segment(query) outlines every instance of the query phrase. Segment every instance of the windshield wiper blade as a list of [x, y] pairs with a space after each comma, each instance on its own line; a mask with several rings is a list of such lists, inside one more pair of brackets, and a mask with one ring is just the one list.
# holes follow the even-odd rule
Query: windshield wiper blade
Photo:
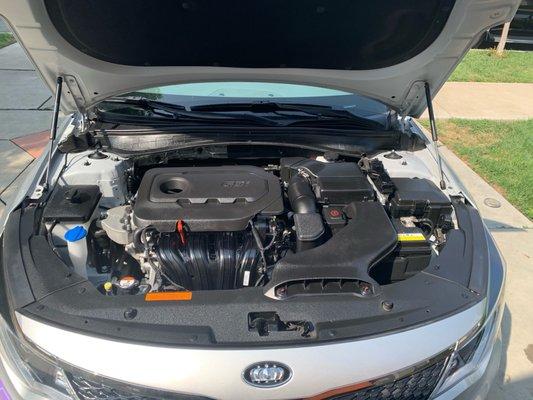
[[[230, 103], [202, 105], [191, 107], [191, 110], [201, 112], [235, 112], [266, 113], [302, 113], [317, 119], [324, 119], [349, 120], [357, 123], [357, 125], [363, 128], [374, 129], [383, 129], [380, 123], [356, 115], [347, 110], [339, 109], [335, 109], [329, 106], [308, 104], [270, 102], [258, 102], [256, 103]], [[294, 119], [291, 123], [299, 123], [303, 120]], [[304, 119], [303, 121], [312, 121], [312, 119]]]
[[[172, 121], [163, 120], [159, 121], [162, 123], [186, 121], [219, 123], [236, 122], [266, 126], [278, 126], [279, 124], [271, 119], [253, 115], [226, 115], [213, 113], [197, 112], [193, 110], [187, 110], [184, 106], [142, 98], [122, 98], [118, 97], [105, 100], [101, 103], [115, 104], [138, 107], [154, 114], [162, 116]], [[125, 115], [122, 117], [130, 120], [154, 122], [154, 120], [143, 116]], [[109, 113], [120, 114], [108, 109], [100, 110], [105, 114]]]

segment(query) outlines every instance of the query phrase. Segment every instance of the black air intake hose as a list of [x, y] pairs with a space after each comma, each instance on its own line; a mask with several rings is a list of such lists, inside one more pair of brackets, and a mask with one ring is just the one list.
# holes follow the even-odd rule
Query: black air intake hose
[[324, 232], [324, 226], [322, 217], [318, 212], [316, 198], [310, 183], [307, 179], [299, 175], [294, 175], [290, 180], [288, 187], [288, 196], [291, 207], [294, 212], [294, 223], [297, 239], [297, 251], [307, 250], [320, 244], [320, 239]]
[[293, 212], [300, 214], [308, 214], [317, 212], [316, 198], [314, 194], [311, 186], [308, 180], [299, 175], [294, 175], [291, 179], [288, 186], [288, 196]]

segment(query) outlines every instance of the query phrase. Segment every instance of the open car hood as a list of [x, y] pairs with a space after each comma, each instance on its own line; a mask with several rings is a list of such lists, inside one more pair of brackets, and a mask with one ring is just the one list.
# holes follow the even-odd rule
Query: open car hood
[[305, 84], [354, 92], [374, 98], [392, 107], [404, 115], [419, 116], [426, 107], [423, 83], [428, 81], [433, 97], [467, 51], [485, 30], [512, 18], [521, 0], [375, 0], [371, 2], [359, 0], [179, 0], [83, 0], [0, 0], [0, 12], [8, 21], [19, 40], [52, 90], [58, 75], [63, 76], [68, 87], [63, 91], [62, 108], [64, 112], [84, 111], [107, 97], [148, 87], [189, 82], [232, 81], [258, 81]]

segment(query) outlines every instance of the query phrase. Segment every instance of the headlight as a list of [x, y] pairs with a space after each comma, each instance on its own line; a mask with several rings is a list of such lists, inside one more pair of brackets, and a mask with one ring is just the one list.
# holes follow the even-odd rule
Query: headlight
[[0, 357], [10, 380], [18, 393], [23, 399], [40, 400], [93, 400], [116, 399], [145, 400], [201, 400], [206, 398], [193, 395], [163, 392], [149, 388], [136, 386], [129, 383], [115, 381], [65, 364], [61, 365], [52, 357], [25, 343], [15, 335], [2, 317], [0, 317]]
[[458, 383], [474, 373], [479, 366], [479, 363], [485, 354], [485, 349], [492, 349], [497, 335], [501, 319], [501, 315], [498, 316], [494, 315], [487, 323], [483, 329], [479, 330], [475, 336], [470, 337], [468, 341], [465, 341], [460, 344], [451, 356], [442, 378], [441, 383], [436, 391], [432, 397], [437, 397], [450, 389]]
[[6, 371], [13, 385], [22, 397], [26, 398], [64, 400], [71, 400], [75, 398], [72, 394], [72, 390], [63, 370], [51, 359], [46, 358], [43, 354], [39, 354], [21, 341], [10, 329], [4, 319], [0, 316], [0, 354]]
[[472, 374], [482, 366], [484, 359], [487, 363], [487, 355], [493, 347], [499, 331], [503, 314], [505, 275], [505, 267], [501, 256], [490, 234], [487, 231], [487, 236], [490, 252], [489, 284], [487, 296], [487, 312], [485, 320], [477, 326], [468, 334], [456, 344], [456, 348], [451, 356], [440, 382], [432, 397], [433, 398], [437, 397], [453, 387], [459, 382]]

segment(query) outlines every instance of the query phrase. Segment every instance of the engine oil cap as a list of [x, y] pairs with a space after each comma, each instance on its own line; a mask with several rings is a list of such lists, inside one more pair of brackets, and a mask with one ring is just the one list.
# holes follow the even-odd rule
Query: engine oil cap
[[138, 282], [133, 276], [123, 276], [118, 282], [118, 286], [122, 289], [126, 290], [131, 289], [136, 286], [137, 286]]
[[64, 239], [68, 242], [75, 242], [80, 240], [86, 237], [87, 233], [87, 230], [82, 226], [77, 226], [73, 228], [72, 228], [65, 232], [64, 237]]

